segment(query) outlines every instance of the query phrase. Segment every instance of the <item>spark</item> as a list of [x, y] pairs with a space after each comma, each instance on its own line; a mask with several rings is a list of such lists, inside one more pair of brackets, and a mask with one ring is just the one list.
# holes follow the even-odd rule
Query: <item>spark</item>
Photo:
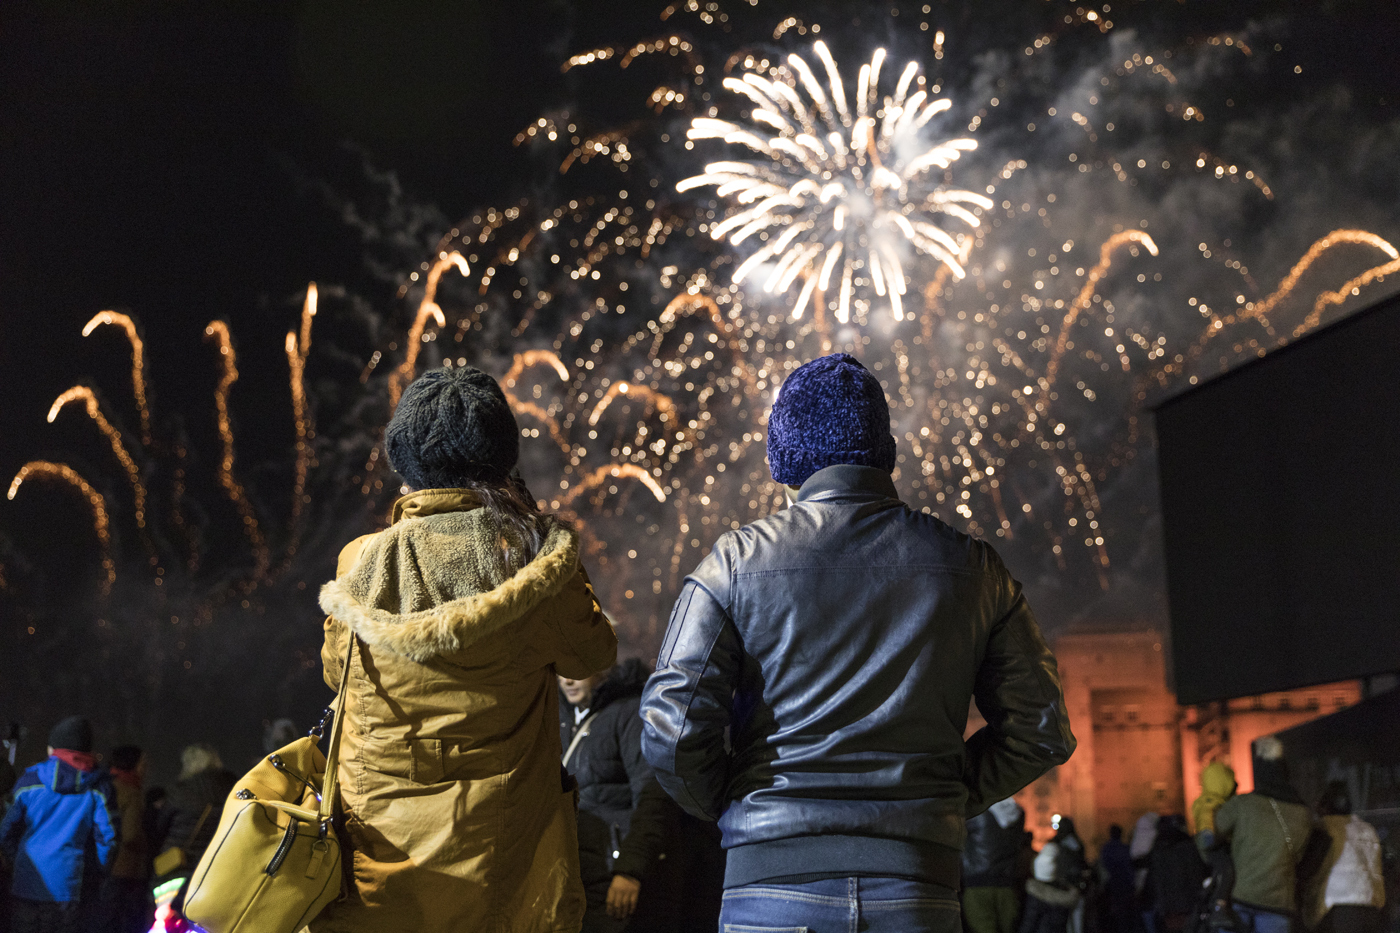
[[235, 447], [228, 402], [230, 389], [239, 376], [236, 366], [236, 356], [227, 324], [223, 321], [215, 320], [205, 327], [205, 337], [219, 345], [221, 376], [215, 391], [217, 426], [223, 449], [218, 471], [218, 479], [227, 496], [237, 509], [253, 552], [255, 564], [254, 578], [259, 581], [265, 580], [270, 564], [270, 557], [265, 540], [246, 492], [234, 475]]
[[964, 275], [958, 240], [932, 221], [942, 214], [976, 229], [981, 223], [973, 209], [990, 209], [993, 202], [979, 194], [943, 186], [940, 172], [977, 145], [973, 139], [928, 142], [922, 131], [932, 118], [952, 107], [947, 99], [932, 100], [922, 87], [909, 93], [920, 67], [912, 60], [900, 75], [892, 95], [881, 98], [879, 88], [885, 51], [879, 48], [860, 70], [852, 109], [843, 80], [824, 41], [812, 46], [827, 75], [825, 87], [804, 58], [792, 53], [771, 80], [747, 64], [743, 78], [725, 77], [723, 87], [754, 105], [746, 125], [704, 116], [693, 119], [688, 139], [717, 139], [747, 148], [765, 160], [712, 162], [702, 174], [678, 182], [677, 191], [715, 185], [717, 197], [730, 200], [731, 211], [708, 232], [737, 246], [753, 235], [768, 240], [736, 268], [731, 279], [737, 285], [762, 269], [762, 291], [785, 294], [799, 278], [806, 277], [791, 313], [798, 320], [817, 291], [824, 297], [837, 281], [836, 320], [847, 323], [858, 281], [872, 286], [877, 296], [887, 298], [895, 320], [904, 320], [903, 300], [909, 282], [903, 267], [913, 254], [923, 254], [944, 265], [960, 280]]
[[455, 251], [449, 254], [443, 252], [430, 269], [425, 286], [425, 290], [407, 339], [406, 356], [403, 363], [390, 378], [389, 393], [391, 410], [396, 407], [403, 390], [416, 375], [418, 354], [421, 348], [427, 323], [430, 319], [440, 328], [445, 326], [446, 320], [441, 308], [436, 302], [437, 289], [442, 275], [447, 269], [455, 267], [464, 278], [470, 274], [469, 265], [460, 252]]
[[10, 485], [7, 498], [13, 500], [24, 481], [32, 476], [54, 478], [65, 482], [77, 489], [87, 501], [92, 512], [94, 531], [99, 542], [104, 577], [99, 590], [104, 599], [109, 595], [116, 578], [115, 564], [111, 556], [110, 523], [104, 498], [82, 476], [66, 464], [43, 461], [30, 461], [22, 466]]
[[81, 401], [89, 417], [108, 440], [114, 454], [126, 472], [134, 495], [135, 518], [138, 528], [145, 530], [146, 524], [145, 514], [147, 493], [139, 468], [124, 445], [120, 432], [109, 422], [102, 412], [95, 395], [89, 387], [79, 385], [69, 389], [60, 395], [52, 405], [47, 417], [48, 423], [53, 423], [62, 409], [71, 402]]
[[134, 322], [128, 315], [116, 311], [104, 310], [93, 317], [85, 326], [82, 332], [84, 337], [89, 336], [98, 326], [110, 324], [120, 326], [126, 334], [132, 349], [132, 375], [133, 393], [138, 409], [140, 419], [142, 444], [148, 447], [152, 444], [151, 417], [147, 402], [144, 361], [144, 343], [140, 337]]

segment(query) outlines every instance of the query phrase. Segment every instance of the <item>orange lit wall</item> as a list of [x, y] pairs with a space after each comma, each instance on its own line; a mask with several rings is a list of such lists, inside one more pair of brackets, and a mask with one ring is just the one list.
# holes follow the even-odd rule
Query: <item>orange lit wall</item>
[[[1217, 758], [1230, 762], [1239, 777], [1242, 792], [1251, 790], [1250, 743], [1259, 736], [1276, 732], [1352, 705], [1361, 698], [1360, 683], [1353, 681], [1193, 707], [1179, 707], [1167, 686], [1164, 639], [1158, 632], [1147, 630], [1134, 632], [1098, 632], [1065, 634], [1053, 642], [1078, 747], [1072, 759], [1018, 794], [1038, 846], [1051, 836], [1050, 821], [1055, 812], [1073, 816], [1079, 832], [1094, 853], [1107, 837], [1110, 824], [1118, 823], [1128, 835], [1143, 812], [1188, 813], [1188, 802], [1199, 794], [1199, 773], [1206, 763]], [[969, 728], [982, 724], [977, 716]]]

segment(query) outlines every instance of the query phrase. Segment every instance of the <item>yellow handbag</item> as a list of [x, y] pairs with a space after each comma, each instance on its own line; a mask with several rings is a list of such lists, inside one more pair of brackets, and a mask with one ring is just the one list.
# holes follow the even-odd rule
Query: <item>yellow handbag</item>
[[238, 782], [225, 804], [217, 831], [190, 879], [184, 906], [185, 917], [210, 933], [297, 933], [339, 895], [342, 881], [341, 846], [333, 827], [338, 790], [337, 770], [347, 681], [357, 639], [351, 632], [339, 691], [333, 709], [327, 712], [334, 720], [327, 754], [323, 756], [318, 746], [326, 719], [308, 736], [294, 741], [260, 762]]

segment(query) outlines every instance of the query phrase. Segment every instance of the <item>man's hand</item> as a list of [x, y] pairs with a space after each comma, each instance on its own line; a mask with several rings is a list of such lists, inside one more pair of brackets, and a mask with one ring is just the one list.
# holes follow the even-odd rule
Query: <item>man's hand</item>
[[619, 874], [614, 876], [607, 894], [606, 907], [609, 916], [616, 919], [627, 919], [635, 912], [641, 885], [639, 881], [628, 876]]

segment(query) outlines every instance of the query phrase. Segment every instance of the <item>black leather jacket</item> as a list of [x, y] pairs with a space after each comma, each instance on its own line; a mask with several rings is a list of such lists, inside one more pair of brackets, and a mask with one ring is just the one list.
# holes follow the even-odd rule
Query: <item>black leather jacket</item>
[[968, 819], [966, 826], [967, 835], [962, 854], [962, 882], [965, 887], [1017, 887], [1019, 858], [1024, 844], [1025, 813], [1019, 813], [1009, 826], [1003, 827], [989, 811]]
[[[728, 855], [727, 886], [779, 877], [876, 873], [936, 880], [956, 879], [965, 821], [1069, 758], [1074, 746], [1055, 663], [1021, 592], [991, 547], [899, 502], [889, 474], [870, 467], [839, 465], [820, 470], [804, 484], [793, 506], [722, 537], [683, 586], [642, 702], [643, 752], [663, 787], [690, 813], [719, 821]], [[974, 697], [988, 725], [963, 743], [970, 700]]]

